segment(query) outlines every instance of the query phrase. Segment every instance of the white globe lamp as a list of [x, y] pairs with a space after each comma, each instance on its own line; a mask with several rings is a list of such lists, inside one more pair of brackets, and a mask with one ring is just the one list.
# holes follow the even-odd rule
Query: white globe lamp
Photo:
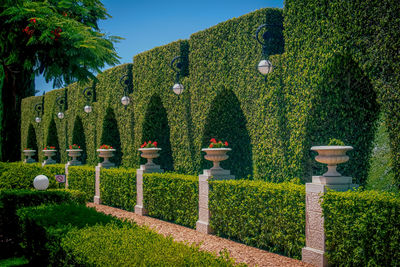
[[46, 190], [48, 188], [49, 184], [49, 178], [44, 175], [39, 175], [35, 177], [33, 183], [35, 189], [40, 190]]
[[173, 85], [172, 89], [175, 94], [180, 95], [184, 90], [184, 86], [181, 84], [177, 83]]
[[130, 98], [127, 96], [123, 96], [121, 99], [121, 103], [125, 106], [129, 105], [130, 102]]
[[63, 112], [59, 112], [57, 115], [57, 116], [59, 119], [63, 119], [64, 117], [64, 113]]
[[38, 124], [39, 123], [41, 122], [41, 118], [40, 117], [36, 117], [35, 120]]
[[273, 67], [272, 63], [268, 60], [264, 60], [266, 59], [259, 61], [258, 67], [257, 67], [259, 72], [264, 75], [268, 74], [268, 73], [272, 72], [273, 68]]
[[84, 110], [87, 114], [88, 113], [92, 112], [92, 106], [88, 105], [87, 104], [84, 108]]

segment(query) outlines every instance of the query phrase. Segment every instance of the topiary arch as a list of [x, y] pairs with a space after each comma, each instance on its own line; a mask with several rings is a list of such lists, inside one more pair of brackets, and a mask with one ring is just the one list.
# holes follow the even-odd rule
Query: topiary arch
[[56, 156], [52, 158], [55, 160], [57, 161], [55, 162], [60, 162], [61, 158], [60, 153], [60, 148], [57, 131], [57, 127], [55, 122], [54, 119], [51, 119], [48, 130], [48, 134], [46, 140], [46, 146], [54, 146], [57, 151]]
[[115, 114], [113, 109], [109, 107], [106, 109], [106, 113], [104, 118], [103, 121], [102, 133], [100, 141], [100, 145], [107, 144], [105, 145], [110, 145], [114, 148], [116, 149], [116, 150], [114, 157], [110, 160], [118, 166], [121, 165], [122, 154], [121, 145], [120, 134], [117, 121], [115, 117]]
[[82, 150], [82, 154], [80, 158], [83, 164], [86, 163], [87, 154], [86, 149], [86, 139], [83, 124], [81, 119], [80, 116], [76, 116], [76, 117], [73, 128], [72, 139], [72, 144], [76, 144], [80, 146], [83, 151]]

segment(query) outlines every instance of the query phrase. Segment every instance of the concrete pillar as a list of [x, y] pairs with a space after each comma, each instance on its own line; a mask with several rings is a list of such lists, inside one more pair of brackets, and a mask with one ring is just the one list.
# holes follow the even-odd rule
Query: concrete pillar
[[342, 177], [344, 176], [336, 177], [314, 176], [312, 178], [312, 183], [306, 183], [306, 246], [302, 250], [302, 261], [318, 266], [328, 266], [328, 262], [325, 253], [325, 244], [324, 221], [320, 199], [327, 190], [327, 188], [333, 189], [337, 191], [346, 191], [354, 187], [351, 177]]
[[146, 173], [162, 173], [165, 171], [162, 169], [160, 169], [160, 165], [152, 164], [147, 164], [143, 165], [140, 165], [140, 169], [137, 169], [136, 173], [137, 183], [136, 187], [137, 193], [137, 202], [135, 208], [135, 213], [143, 216], [148, 214], [143, 200], [143, 174]]
[[69, 184], [68, 183], [69, 171], [68, 167], [70, 166], [67, 164], [65, 164], [65, 189], [68, 189]]
[[101, 204], [100, 191], [100, 178], [101, 166], [96, 166], [95, 169], [95, 190], [94, 203], [97, 204]]
[[221, 169], [213, 169], [203, 170], [203, 174], [199, 175], [199, 218], [196, 224], [196, 230], [200, 232], [208, 234], [212, 233], [212, 230], [210, 226], [210, 213], [208, 205], [209, 199], [209, 186], [208, 182], [210, 179], [217, 180], [224, 180], [235, 179], [235, 176], [231, 175], [229, 170], [225, 170], [220, 168]]

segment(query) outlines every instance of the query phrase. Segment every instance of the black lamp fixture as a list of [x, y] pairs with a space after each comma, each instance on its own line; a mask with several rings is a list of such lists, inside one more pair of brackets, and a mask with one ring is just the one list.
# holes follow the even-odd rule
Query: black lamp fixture
[[34, 106], [35, 112], [36, 110], [37, 115], [35, 119], [36, 122], [39, 123], [40, 123], [42, 119], [41, 118], [41, 117], [43, 113], [43, 107], [44, 107], [43, 103], [38, 103]]
[[91, 111], [92, 113], [92, 108], [91, 104], [93, 101], [93, 96], [94, 96], [92, 87], [88, 87], [83, 90], [83, 94], [86, 99], [86, 105], [84, 106], [84, 110], [88, 115]]
[[181, 71], [183, 67], [183, 65], [182, 61], [183, 57], [179, 56], [177, 56], [173, 58], [170, 64], [171, 69], [175, 72], [176, 72], [176, 76], [175, 83], [171, 88], [175, 94], [179, 95], [184, 91], [184, 87], [183, 85], [179, 83], [179, 79]]
[[[258, 71], [262, 74], [265, 75], [272, 72], [273, 68], [273, 66], [271, 62], [268, 58], [268, 49], [271, 44], [273, 40], [273, 35], [271, 31], [271, 28], [281, 27], [280, 25], [270, 24], [263, 24], [257, 28], [254, 38], [262, 45], [262, 59], [259, 63], [257, 67]], [[262, 35], [262, 40], [260, 37], [260, 31], [265, 30], [263, 34]]]
[[63, 119], [65, 115], [64, 114], [65, 107], [66, 101], [66, 100], [65, 96], [59, 96], [58, 98], [57, 96], [56, 103], [59, 107], [59, 113], [58, 111], [57, 116], [59, 119]]
[[120, 78], [120, 83], [123, 88], [124, 92], [124, 96], [121, 99], [121, 103], [125, 106], [125, 110], [126, 109], [130, 102], [130, 99], [128, 95], [129, 91], [128, 89], [129, 85], [129, 76], [127, 73]]

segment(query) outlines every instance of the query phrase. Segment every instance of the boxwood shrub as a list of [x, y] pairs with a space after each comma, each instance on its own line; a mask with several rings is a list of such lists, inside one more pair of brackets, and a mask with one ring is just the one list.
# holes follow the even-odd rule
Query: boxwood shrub
[[101, 171], [101, 199], [103, 204], [119, 208], [130, 211], [134, 211], [134, 208], [136, 204], [136, 169], [114, 168], [106, 169], [102, 168]]
[[6, 242], [0, 242], [0, 257], [14, 255], [19, 252], [19, 248], [18, 244], [20, 241], [18, 238], [18, 232], [20, 232], [19, 222], [16, 211], [20, 208], [40, 205], [46, 203], [58, 203], [69, 202], [84, 203], [84, 196], [82, 192], [71, 190], [52, 190], [40, 191], [23, 189], [25, 190], [11, 190], [5, 189], [0, 191], [0, 234], [3, 240], [9, 240]]
[[329, 191], [323, 197], [322, 205], [325, 226], [327, 256], [329, 263], [334, 265], [349, 266], [400, 266], [400, 198], [398, 194], [386, 193], [374, 191], [354, 192], [339, 192]]
[[154, 173], [153, 174], [144, 174], [144, 202], [149, 215], [163, 220], [175, 222], [175, 223], [194, 228], [198, 219], [198, 200], [199, 196], [198, 189], [198, 176], [184, 175], [173, 173], [162, 174]]
[[107, 225], [97, 225], [92, 227], [81, 229], [75, 229], [69, 232], [62, 241], [61, 246], [67, 257], [67, 264], [83, 266], [233, 266], [235, 262], [226, 255], [217, 257], [209, 252], [201, 251], [194, 245], [189, 246], [185, 244], [174, 242], [171, 236], [167, 238], [147, 229], [125, 224], [121, 227], [114, 224]]
[[33, 188], [33, 181], [36, 176], [41, 174], [46, 175], [49, 179], [49, 188], [58, 188], [59, 186], [54, 177], [57, 174], [65, 174], [65, 166], [61, 164], [47, 165], [43, 167], [38, 163], [27, 164], [20, 162], [8, 163], [0, 162], [0, 189], [26, 189]]
[[84, 166], [70, 166], [68, 169], [68, 173], [69, 171], [68, 177], [69, 189], [72, 189], [81, 191], [85, 193], [85, 197], [86, 201], [93, 201], [93, 199], [95, 192], [95, 167], [93, 166], [88, 166], [82, 165]]
[[248, 245], [268, 250], [268, 251], [299, 259], [301, 258], [301, 250], [305, 245], [305, 186], [288, 183], [277, 184], [258, 181], [234, 180], [228, 181], [210, 181], [209, 209], [212, 214], [210, 224], [217, 235], [238, 241]]

